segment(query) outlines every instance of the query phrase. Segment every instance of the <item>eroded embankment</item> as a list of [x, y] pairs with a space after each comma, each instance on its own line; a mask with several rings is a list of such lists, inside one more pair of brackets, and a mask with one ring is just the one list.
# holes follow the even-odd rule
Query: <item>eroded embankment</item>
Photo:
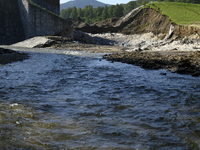
[[168, 51], [160, 52], [162, 51], [155, 52], [151, 52], [147, 51], [149, 52], [128, 52], [113, 54], [105, 55], [102, 57], [110, 61], [117, 61], [136, 65], [146, 69], [164, 69], [171, 70], [174, 72], [182, 74], [189, 74], [193, 76], [199, 76], [200, 74], [200, 52], [193, 52], [173, 51]]
[[160, 13], [155, 11], [155, 10], [147, 8], [143, 8], [145, 9], [137, 9], [127, 16], [122, 17], [119, 19], [113, 19], [105, 21], [100, 22], [90, 25], [84, 23], [76, 24], [76, 26], [74, 26], [74, 29], [77, 30], [90, 33], [102, 33], [113, 32], [117, 32], [125, 34], [135, 34], [142, 33], [153, 32], [154, 34], [163, 33], [167, 34], [171, 23], [168, 17], [164, 16]]
[[196, 35], [194, 34], [200, 35], [200, 26], [194, 25], [175, 25], [174, 31], [174, 35], [178, 37], [180, 38], [178, 39], [185, 38], [186, 38], [191, 35]]
[[168, 16], [160, 14], [162, 13], [160, 12], [150, 8], [144, 8], [140, 7], [135, 9], [125, 16], [124, 16], [119, 19], [112, 19], [104, 21], [103, 21], [89, 25], [90, 24], [83, 23], [79, 20], [76, 20], [74, 24], [74, 29], [76, 30], [94, 34], [101, 33], [112, 33], [116, 32], [126, 34], [126, 35], [139, 34], [152, 32], [156, 35], [163, 33], [162, 34], [166, 35], [160, 38], [162, 39], [164, 37], [169, 34], [170, 26], [170, 24], [174, 26], [173, 30], [173, 34], [172, 34], [174, 39], [180, 39], [186, 37], [184, 36], [189, 36], [193, 34], [200, 34], [200, 30], [198, 26], [192, 25], [178, 25], [174, 23], [170, 20]]
[[143, 8], [145, 9], [140, 9], [140, 11], [135, 15], [129, 18], [133, 21], [132, 22], [128, 24], [124, 27], [122, 28], [120, 32], [126, 34], [136, 34], [152, 32], [152, 33], [157, 34], [163, 33], [166, 34], [169, 32], [169, 28], [171, 23], [168, 17], [166, 16], [164, 16], [160, 13], [155, 11], [155, 10], [147, 8]]

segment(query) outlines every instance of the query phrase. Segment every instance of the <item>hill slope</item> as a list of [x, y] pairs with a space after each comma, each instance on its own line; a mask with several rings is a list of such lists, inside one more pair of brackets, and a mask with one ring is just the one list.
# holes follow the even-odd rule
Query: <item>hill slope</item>
[[87, 5], [90, 5], [94, 7], [95, 8], [99, 6], [102, 7], [106, 6], [105, 5], [109, 6], [111, 5], [100, 2], [96, 0], [73, 0], [75, 1], [70, 1], [66, 3], [60, 5], [60, 10], [69, 8], [70, 7], [74, 7], [75, 5], [76, 8], [80, 8], [78, 7], [83, 8]]
[[116, 32], [120, 32], [126, 34], [135, 34], [146, 33], [151, 32], [155, 34], [168, 34], [172, 23], [174, 27], [173, 30], [174, 35], [179, 38], [193, 34], [200, 33], [200, 5], [198, 4], [171, 3], [158, 2], [152, 3], [145, 6], [141, 8], [137, 8], [118, 20], [113, 20], [113, 19], [96, 23], [92, 25], [81, 24], [73, 28], [76, 30], [80, 30], [85, 32], [94, 33]]
[[156, 3], [149, 4], [145, 7], [154, 9], [158, 12], [159, 12], [164, 15], [169, 16], [169, 18], [172, 22], [177, 24], [180, 25], [200, 25], [200, 4], [183, 3], [169, 2], [154, 2]]

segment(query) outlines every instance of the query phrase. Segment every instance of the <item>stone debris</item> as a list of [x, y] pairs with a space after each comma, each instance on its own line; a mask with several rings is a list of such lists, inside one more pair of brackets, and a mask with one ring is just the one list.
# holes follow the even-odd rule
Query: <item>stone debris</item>
[[165, 38], [161, 39], [161, 38], [167, 36], [162, 34], [156, 35], [150, 32], [150, 33], [139, 34], [131, 35], [126, 35], [118, 33], [114, 33], [96, 34], [88, 34], [89, 36], [94, 38], [95, 40], [91, 41], [96, 43], [97, 44], [107, 45], [108, 43], [111, 45], [118, 46], [127, 47], [129, 52], [132, 51], [138, 51], [138, 49], [142, 50], [143, 51], [147, 50], [152, 51], [169, 51], [173, 50], [188, 51], [193, 51], [200, 50], [200, 38], [199, 34], [191, 35], [182, 39], [176, 40], [176, 37], [170, 38], [171, 39]]

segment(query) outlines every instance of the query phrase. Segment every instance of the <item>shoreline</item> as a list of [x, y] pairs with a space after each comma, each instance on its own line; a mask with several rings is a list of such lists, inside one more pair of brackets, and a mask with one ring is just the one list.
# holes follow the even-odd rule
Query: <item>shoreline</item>
[[109, 61], [116, 62], [114, 61], [131, 64], [142, 67], [142, 68], [147, 69], [155, 70], [164, 69], [169, 70], [175, 73], [182, 74], [192, 75], [192, 76], [196, 77], [200, 76], [200, 52], [178, 51], [147, 51], [143, 52], [125, 52], [113, 54], [107, 54], [103, 56], [103, 58]]
[[0, 66], [1, 66], [11, 63], [19, 61], [22, 61], [29, 58], [29, 55], [25, 53], [20, 53], [13, 50], [2, 48], [0, 48]]
[[65, 44], [59, 43], [57, 43], [48, 47], [48, 46], [44, 48], [51, 48], [59, 50], [63, 50], [66, 49], [64, 50], [79, 51], [84, 51], [90, 53], [115, 53], [122, 52], [126, 50], [128, 50], [128, 48], [124, 47], [117, 46], [105, 45], [89, 44], [73, 42], [69, 42], [67, 43], [63, 43]]
[[[63, 49], [67, 49], [79, 51], [79, 50], [84, 51], [95, 53], [112, 53], [110, 54], [106, 54], [102, 57], [106, 59], [106, 60], [114, 62], [115, 61], [136, 65], [146, 69], [163, 69], [170, 70], [173, 72], [180, 74], [186, 74], [191, 75], [196, 77], [200, 76], [200, 43], [199, 36], [195, 35], [191, 35], [180, 40], [170, 39], [160, 39], [161, 35], [154, 35], [151, 33], [142, 34], [138, 35], [125, 35], [116, 33], [116, 34], [112, 33], [100, 34], [88, 34], [84, 33], [85, 41], [88, 41], [99, 44], [92, 44], [74, 43], [68, 44], [61, 41], [56, 44], [49, 46], [52, 48]], [[102, 45], [108, 43], [108, 41], [113, 45]]]
[[[125, 35], [117, 33], [93, 34], [89, 34], [81, 32], [75, 32], [78, 33], [77, 39], [81, 39], [80, 37], [84, 37], [80, 41], [74, 41], [67, 39], [63, 37], [54, 36], [46, 37], [37, 37], [26, 40], [19, 43], [14, 44], [14, 46], [18, 45], [26, 48], [28, 42], [32, 44], [32, 48], [47, 48], [59, 50], [80, 51], [84, 51], [88, 53], [106, 53], [103, 57], [105, 59], [112, 62], [116, 61], [136, 65], [146, 69], [166, 69], [176, 73], [183, 74], [188, 74], [196, 77], [200, 76], [200, 42], [199, 37], [195, 36], [190, 36], [190, 38], [186, 38], [181, 40], [170, 39], [166, 40], [166, 39], [161, 40], [160, 37], [162, 35], [154, 35], [151, 33], [142, 34], [138, 35]], [[7, 55], [8, 60], [7, 62], [0, 57], [0, 64], [10, 63], [17, 61], [21, 61], [27, 58], [27, 54], [19, 53], [15, 52], [15, 58], [11, 55], [8, 57]], [[32, 41], [36, 41], [33, 44]], [[168, 49], [165, 48], [168, 47]]]

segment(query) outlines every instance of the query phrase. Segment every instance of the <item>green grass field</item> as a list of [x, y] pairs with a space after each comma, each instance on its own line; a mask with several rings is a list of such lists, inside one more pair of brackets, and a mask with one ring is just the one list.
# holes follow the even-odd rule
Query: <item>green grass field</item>
[[169, 19], [174, 23], [181, 25], [195, 25], [200, 26], [200, 4], [183, 3], [169, 2], [157, 2], [148, 4], [147, 5], [146, 7], [149, 7], [155, 9], [156, 11], [160, 11], [163, 15], [169, 16]]

